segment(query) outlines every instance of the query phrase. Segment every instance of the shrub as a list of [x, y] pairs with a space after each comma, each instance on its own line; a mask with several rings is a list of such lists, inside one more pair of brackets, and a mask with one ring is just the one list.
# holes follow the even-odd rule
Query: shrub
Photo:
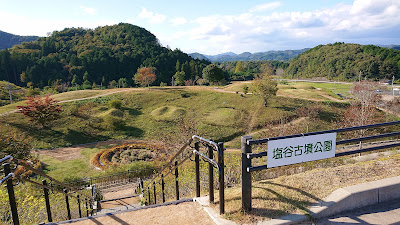
[[110, 108], [121, 109], [122, 105], [122, 102], [121, 101], [117, 99], [114, 99], [109, 102], [109, 106]]
[[16, 158], [21, 159], [25, 159], [29, 158], [30, 154], [31, 147], [29, 143], [25, 138], [20, 136], [16, 134], [12, 134], [7, 135], [0, 135], [0, 158], [2, 158], [7, 155], [10, 155]]
[[106, 126], [109, 130], [113, 130], [113, 131], [117, 130], [121, 130], [125, 125], [125, 121], [122, 118], [111, 115], [108, 115], [104, 117], [104, 122]]

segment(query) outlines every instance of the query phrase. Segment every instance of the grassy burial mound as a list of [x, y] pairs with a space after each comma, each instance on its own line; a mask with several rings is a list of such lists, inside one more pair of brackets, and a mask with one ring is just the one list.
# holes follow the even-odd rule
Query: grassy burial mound
[[168, 153], [166, 146], [161, 143], [159, 143], [152, 141], [146, 141], [138, 140], [132, 143], [125, 144], [105, 149], [99, 152], [92, 158], [91, 163], [96, 167], [101, 169], [105, 169], [111, 167], [117, 167], [123, 164], [128, 164], [139, 161], [163, 161]]

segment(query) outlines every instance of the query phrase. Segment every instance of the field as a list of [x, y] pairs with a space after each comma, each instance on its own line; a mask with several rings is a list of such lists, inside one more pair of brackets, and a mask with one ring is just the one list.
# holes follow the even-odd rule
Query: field
[[[229, 141], [243, 134], [259, 129], [270, 123], [275, 123], [283, 119], [288, 121], [296, 117], [296, 108], [309, 104], [313, 104], [311, 101], [293, 98], [277, 97], [272, 99], [268, 107], [263, 107], [261, 101], [258, 96], [219, 92], [202, 88], [181, 89], [177, 88], [171, 89], [130, 89], [120, 92], [96, 98], [63, 103], [63, 111], [60, 119], [56, 121], [50, 128], [44, 129], [30, 123], [22, 114], [16, 113], [9, 114], [1, 117], [0, 126], [3, 133], [18, 132], [28, 136], [34, 148], [53, 148], [113, 139], [115, 140], [136, 138], [150, 140], [154, 139], [173, 142], [182, 137], [187, 137], [187, 131], [181, 129], [185, 123], [190, 124], [197, 134], [219, 141]], [[99, 94], [105, 91], [91, 91], [86, 94], [79, 90], [74, 96], [74, 92], [55, 95], [55, 98], [64, 100], [78, 98], [89, 97]], [[344, 106], [325, 106], [326, 111], [336, 111]], [[109, 105], [113, 101], [121, 101], [122, 107], [117, 109]]]

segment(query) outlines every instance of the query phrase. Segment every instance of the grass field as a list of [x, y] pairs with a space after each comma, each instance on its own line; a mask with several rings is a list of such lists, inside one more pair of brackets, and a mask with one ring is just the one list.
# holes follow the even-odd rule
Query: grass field
[[[278, 121], [283, 118], [288, 119], [296, 117], [296, 108], [309, 104], [310, 101], [298, 99], [279, 97], [271, 99], [268, 107], [262, 107], [262, 101], [257, 96], [218, 92], [208, 89], [146, 89], [117, 93], [97, 98], [65, 103], [62, 104], [63, 108], [61, 118], [54, 122], [50, 128], [43, 129], [33, 124], [21, 114], [15, 113], [4, 116], [0, 118], [1, 133], [19, 132], [27, 135], [34, 148], [51, 148], [114, 139], [126, 139], [135, 138], [151, 140], [156, 139], [161, 140], [170, 139], [174, 142], [174, 136], [185, 136], [182, 132], [182, 122], [191, 123], [197, 134], [219, 141], [228, 141], [245, 133], [262, 127], [269, 123]], [[86, 93], [79, 91], [74, 96], [74, 92], [53, 96], [59, 99], [70, 99], [94, 96], [102, 92], [96, 91], [90, 91]], [[120, 101], [123, 106], [119, 109], [114, 109], [108, 104], [114, 100]], [[334, 112], [336, 106], [325, 109]]]
[[[285, 83], [281, 81], [278, 85], [278, 95], [294, 98], [300, 98], [313, 100], [320, 101], [332, 101], [332, 99], [325, 96], [329, 96], [338, 100], [342, 99], [336, 94], [339, 93], [343, 96], [347, 97], [351, 95], [349, 92], [352, 87], [352, 84], [332, 83], [325, 83], [303, 82], [289, 82]], [[251, 81], [246, 82], [236, 82], [224, 88], [224, 90], [228, 91], [239, 92], [243, 92], [243, 87], [245, 86], [249, 87], [249, 93], [255, 92], [252, 88]]]

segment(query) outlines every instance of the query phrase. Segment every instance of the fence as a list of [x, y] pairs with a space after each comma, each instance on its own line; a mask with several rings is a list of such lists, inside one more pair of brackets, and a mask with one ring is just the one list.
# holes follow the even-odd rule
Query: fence
[[150, 177], [154, 172], [155, 169], [148, 168], [150, 169], [136, 170], [131, 170], [120, 172], [98, 177], [90, 178], [86, 181], [91, 185], [95, 185], [99, 189], [105, 189], [122, 185], [133, 183], [137, 183], [139, 178], [139, 177], [144, 178]]
[[[150, 181], [146, 187], [143, 187], [142, 192], [145, 196], [147, 191], [147, 204], [157, 203], [156, 195], [157, 197], [157, 189], [156, 191], [157, 183], [161, 185], [162, 202], [165, 202], [165, 183], [164, 179], [167, 175], [171, 174], [175, 176], [175, 190], [176, 200], [179, 200], [180, 196], [179, 189], [179, 172], [178, 167], [180, 166], [194, 155], [195, 155], [195, 181], [196, 197], [200, 197], [200, 158], [201, 158], [208, 163], [209, 183], [209, 199], [210, 203], [214, 203], [214, 185], [213, 168], [218, 169], [220, 214], [223, 214], [225, 210], [224, 193], [224, 150], [223, 143], [216, 143], [211, 140], [205, 139], [194, 134], [188, 141], [158, 172], [156, 176]], [[187, 156], [183, 157], [180, 161], [176, 160], [179, 155], [183, 154], [188, 147], [192, 147], [192, 151]], [[200, 144], [203, 144], [207, 149], [207, 155], [200, 152]], [[217, 151], [218, 158], [216, 162], [213, 158], [213, 151]], [[189, 145], [194, 141], [194, 147]]]
[[[391, 122], [344, 128], [315, 132], [270, 138], [254, 140], [253, 141], [251, 136], [242, 136], [241, 141], [241, 147], [242, 155], [241, 153], [242, 176], [242, 208], [246, 211], [250, 211], [252, 208], [251, 204], [252, 200], [251, 172], [256, 171], [264, 170], [268, 168], [268, 164], [257, 166], [252, 166], [252, 159], [268, 156], [268, 152], [267, 151], [256, 153], [252, 153], [252, 149], [251, 146], [257, 144], [263, 144], [272, 141], [294, 138], [311, 136], [316, 135], [338, 133], [365, 129], [399, 125], [400, 121]], [[400, 135], [400, 132], [392, 132], [390, 133], [385, 133], [377, 135], [363, 137], [336, 141], [336, 145], [346, 144], [350, 143], [359, 142], [376, 139], [391, 137]], [[366, 148], [362, 148], [345, 152], [335, 153], [334, 157], [344, 156], [376, 150], [396, 147], [400, 146], [400, 142], [397, 143], [387, 144]]]
[[[69, 197], [77, 199], [78, 208], [79, 212], [79, 217], [82, 218], [81, 205], [81, 199], [85, 204], [86, 212], [86, 216], [93, 215], [96, 204], [94, 196], [96, 192], [94, 186], [90, 187], [92, 191], [92, 195], [90, 196], [82, 192], [76, 188], [69, 185], [61, 182], [53, 178], [34, 168], [28, 163], [23, 160], [17, 159], [9, 155], [1, 159], [0, 158], [0, 163], [3, 163], [5, 177], [0, 180], [0, 184], [6, 183], [11, 211], [13, 223], [15, 225], [19, 225], [19, 219], [17, 206], [15, 197], [13, 180], [16, 181], [23, 181], [31, 183], [35, 185], [43, 188], [44, 195], [48, 222], [53, 222], [52, 213], [50, 209], [49, 190], [63, 193], [65, 196], [66, 207], [67, 215], [66, 219], [71, 220], [71, 214]], [[29, 177], [25, 177], [21, 174], [16, 172], [17, 166], [23, 166], [26, 170], [31, 171], [43, 177], [47, 178], [51, 182], [48, 184], [46, 179], [42, 180], [42, 184], [32, 180], [31, 181]], [[11, 170], [11, 163], [16, 164], [13, 173]], [[57, 186], [51, 184], [56, 182]]]

